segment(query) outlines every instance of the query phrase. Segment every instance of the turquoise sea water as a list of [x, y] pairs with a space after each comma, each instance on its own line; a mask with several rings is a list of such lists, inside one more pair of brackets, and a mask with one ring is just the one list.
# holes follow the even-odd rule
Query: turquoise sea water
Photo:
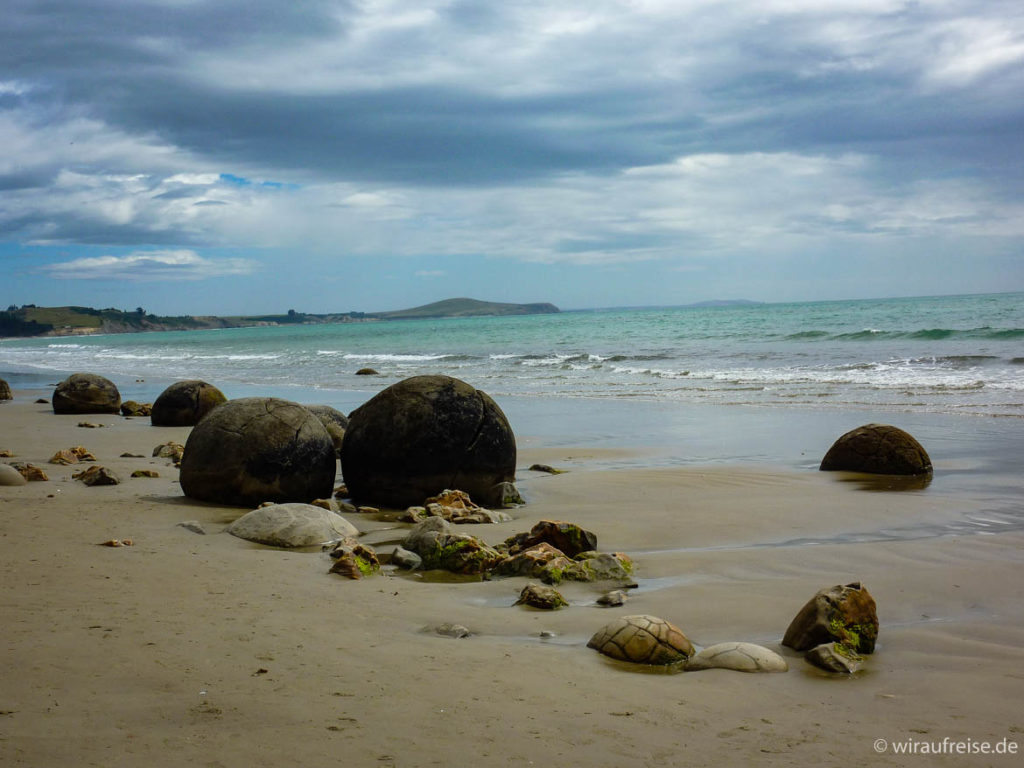
[[[118, 380], [201, 378], [240, 392], [256, 389], [307, 400], [311, 390], [346, 402], [405, 376], [442, 372], [462, 378], [496, 397], [576, 398], [873, 410], [911, 413], [978, 414], [1007, 417], [1024, 417], [1024, 294], [778, 304], [708, 308], [663, 308], [585, 311], [520, 317], [417, 320], [0, 341], [0, 369], [11, 373], [93, 371]], [[383, 378], [356, 377], [356, 369], [373, 366]]]

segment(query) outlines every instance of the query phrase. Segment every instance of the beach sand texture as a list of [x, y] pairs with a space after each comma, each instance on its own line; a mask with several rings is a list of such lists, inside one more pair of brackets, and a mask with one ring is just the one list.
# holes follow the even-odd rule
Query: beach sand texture
[[[635, 559], [638, 585], [622, 608], [597, 607], [597, 585], [562, 585], [571, 607], [553, 613], [512, 606], [527, 580], [448, 580], [390, 572], [355, 582], [330, 574], [327, 555], [259, 547], [222, 532], [244, 510], [195, 502], [183, 497], [171, 462], [149, 457], [155, 445], [187, 438], [188, 428], [151, 428], [148, 419], [90, 416], [103, 429], [78, 428], [81, 416], [56, 416], [23, 390], [0, 408], [0, 446], [46, 470], [51, 480], [0, 489], [0, 556], [3, 641], [0, 662], [0, 766], [248, 765], [507, 766], [661, 766], [926, 764], [927, 756], [876, 754], [875, 740], [1024, 742], [1024, 612], [1020, 611], [1024, 533], [1011, 527], [994, 536], [961, 525], [966, 516], [983, 522], [986, 499], [868, 490], [841, 474], [741, 466], [595, 470], [583, 451], [528, 446], [520, 451], [517, 483], [530, 503], [512, 511], [514, 522], [469, 529], [493, 544], [544, 519], [570, 520], [597, 533], [601, 550], [625, 552]], [[718, 670], [673, 674], [628, 667], [585, 648], [590, 635], [617, 616], [649, 613], [676, 623], [699, 647], [736, 639], [766, 645], [788, 658], [788, 673], [760, 675]], [[877, 651], [855, 677], [828, 676], [778, 644], [790, 620], [817, 589], [861, 580], [877, 601], [881, 628]], [[125, 479], [121, 485], [89, 488], [70, 478], [76, 467], [46, 464], [54, 451], [82, 444]], [[403, 538], [407, 526], [351, 514], [347, 516], [382, 553]], [[943, 758], [949, 764], [1010, 766], [1020, 757], [972, 755]], [[468, 626], [474, 636], [456, 641], [422, 630], [447, 622]], [[573, 470], [554, 476], [525, 470], [535, 460]], [[207, 536], [177, 526], [185, 520], [200, 520]], [[157, 469], [160, 478], [129, 478], [133, 469]], [[134, 540], [131, 547], [96, 546], [112, 538]]]

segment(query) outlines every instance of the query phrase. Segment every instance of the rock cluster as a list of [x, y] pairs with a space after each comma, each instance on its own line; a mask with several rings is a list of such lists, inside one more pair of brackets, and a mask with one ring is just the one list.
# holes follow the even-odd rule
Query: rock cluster
[[86, 373], [74, 373], [56, 386], [52, 398], [52, 406], [54, 414], [78, 414], [119, 413], [121, 402], [120, 394], [113, 382], [99, 375]]
[[360, 579], [380, 570], [380, 562], [374, 549], [368, 545], [360, 543], [356, 538], [349, 536], [330, 542], [327, 547], [328, 553], [334, 562], [328, 573], [339, 574], [351, 579]]
[[472, 501], [469, 495], [463, 491], [446, 489], [439, 494], [426, 499], [421, 506], [410, 506], [400, 519], [405, 522], [420, 522], [430, 517], [441, 517], [454, 524], [483, 524], [507, 522], [511, 520], [511, 516], [498, 510], [491, 510], [481, 507]]
[[96, 457], [83, 446], [79, 445], [67, 449], [63, 449], [57, 452], [49, 459], [48, 463], [62, 465], [68, 465], [83, 462], [91, 462], [96, 461]]

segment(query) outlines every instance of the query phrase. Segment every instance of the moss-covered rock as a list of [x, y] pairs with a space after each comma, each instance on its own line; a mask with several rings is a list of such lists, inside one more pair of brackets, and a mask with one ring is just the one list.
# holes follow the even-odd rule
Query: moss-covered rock
[[550, 587], [546, 587], [533, 584], [529, 584], [523, 588], [515, 605], [523, 605], [542, 610], [555, 610], [569, 605], [568, 601], [556, 590]]
[[859, 654], [873, 653], [879, 629], [875, 600], [858, 581], [847, 585], [838, 585], [820, 590], [800, 610], [789, 626], [782, 641], [783, 645], [799, 651], [805, 651], [820, 645], [835, 642]]

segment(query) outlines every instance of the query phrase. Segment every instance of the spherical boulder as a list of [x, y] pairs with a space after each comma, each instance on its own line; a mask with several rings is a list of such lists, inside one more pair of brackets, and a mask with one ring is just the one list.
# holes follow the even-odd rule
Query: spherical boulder
[[241, 506], [255, 506], [263, 502], [307, 502], [332, 495], [336, 470], [335, 451], [329, 435], [318, 418], [297, 403], [275, 398], [243, 398], [226, 402], [212, 411], [195, 426], [188, 438], [181, 463], [180, 484], [185, 495], [197, 499]]
[[121, 402], [120, 394], [113, 382], [99, 375], [87, 373], [75, 373], [57, 385], [52, 397], [53, 412], [57, 414], [74, 414], [119, 413]]
[[328, 431], [335, 446], [336, 451], [340, 456], [341, 446], [350, 420], [340, 411], [328, 405], [304, 405], [304, 407], [316, 416]]
[[590, 640], [587, 645], [605, 655], [622, 661], [653, 665], [681, 664], [694, 654], [693, 646], [681, 630], [666, 620], [651, 615], [634, 615], [622, 617], [610, 623], [596, 633]]
[[449, 489], [463, 490], [484, 506], [501, 505], [502, 484], [514, 480], [516, 456], [515, 436], [503, 412], [489, 396], [458, 379], [441, 375], [411, 377], [392, 385], [351, 413], [341, 452], [342, 471], [349, 491], [354, 499], [400, 508], [420, 504], [423, 499]]
[[184, 380], [172, 384], [163, 391], [152, 405], [151, 422], [153, 426], [193, 426], [215, 407], [228, 401], [219, 389], [202, 380]]
[[9, 384], [6, 380], [0, 378], [0, 401], [11, 400], [13, 399], [13, 394]]
[[932, 465], [928, 454], [916, 439], [906, 432], [894, 426], [871, 423], [857, 428], [839, 437], [826, 454], [821, 463], [820, 470], [827, 471], [842, 470], [875, 474], [898, 475], [919, 475], [932, 473]]

